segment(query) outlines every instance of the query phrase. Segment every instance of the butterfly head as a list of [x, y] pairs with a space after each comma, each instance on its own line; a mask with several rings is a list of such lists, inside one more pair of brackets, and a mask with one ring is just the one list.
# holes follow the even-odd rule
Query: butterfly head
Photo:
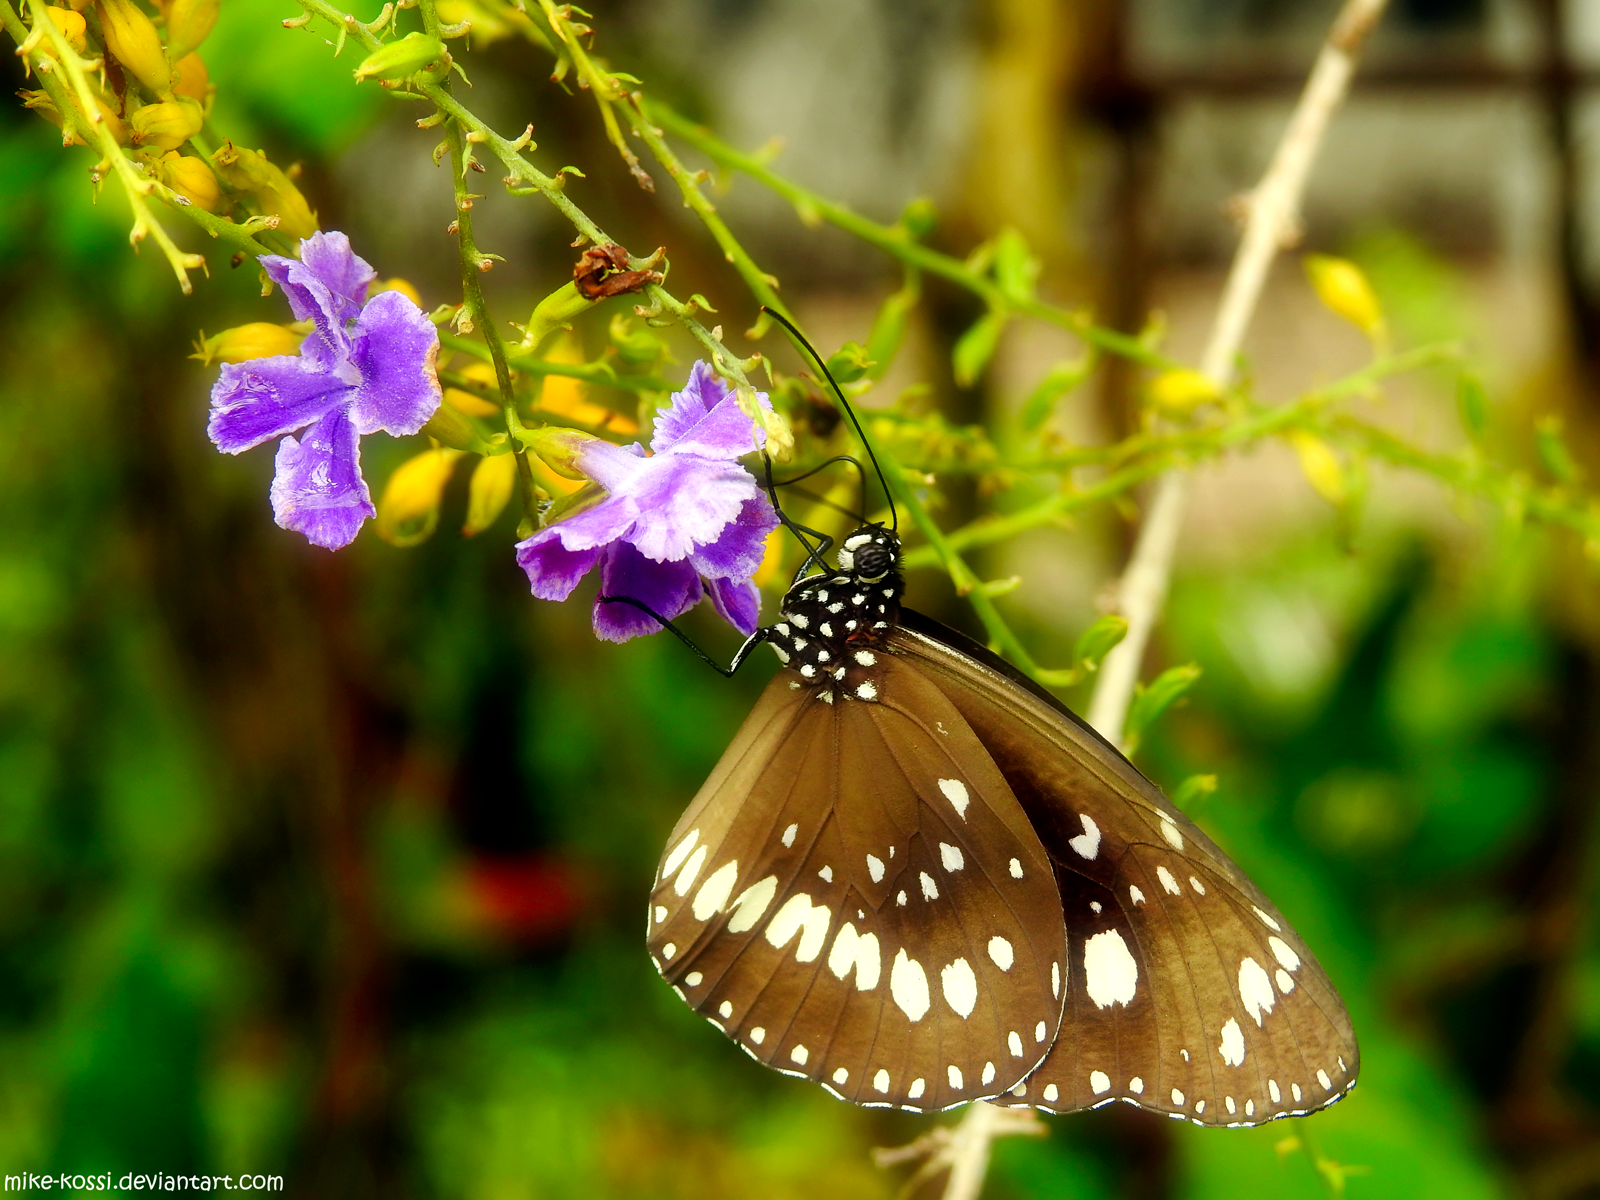
[[781, 619], [764, 634], [781, 661], [798, 675], [794, 687], [813, 686], [818, 698], [831, 702], [837, 697], [872, 701], [881, 695], [877, 656], [896, 622], [903, 585], [899, 570], [899, 540], [892, 530], [876, 524], [861, 527], [844, 539], [837, 556], [838, 572], [809, 575], [797, 582], [784, 597]]

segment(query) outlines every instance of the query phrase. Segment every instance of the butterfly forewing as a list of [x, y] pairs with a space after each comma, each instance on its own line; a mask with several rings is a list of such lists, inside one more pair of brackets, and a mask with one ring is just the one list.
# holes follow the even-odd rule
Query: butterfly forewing
[[1067, 933], [1069, 965], [1062, 1030], [1049, 1056], [1013, 1095], [1051, 1111], [1071, 1111], [1120, 1099], [1206, 1124], [1248, 1124], [1323, 1107], [1354, 1086], [1359, 1056], [1349, 1018], [1327, 976], [1287, 921], [1209, 838], [1101, 740], [962, 638], [908, 613], [908, 627], [896, 630], [889, 647], [926, 674], [961, 712], [1003, 773], [1053, 861]]
[[[1000, 1094], [1025, 1079], [1056, 1039], [1068, 971], [1061, 907], [1049, 859], [1007, 783], [957, 710], [920, 671], [882, 655], [869, 672], [855, 667], [845, 688], [794, 687], [795, 673], [781, 671], [670, 838], [651, 904], [650, 949], [662, 973], [686, 999], [761, 1062], [821, 1082], [846, 1100], [927, 1110]], [[853, 696], [870, 674], [872, 702]]]

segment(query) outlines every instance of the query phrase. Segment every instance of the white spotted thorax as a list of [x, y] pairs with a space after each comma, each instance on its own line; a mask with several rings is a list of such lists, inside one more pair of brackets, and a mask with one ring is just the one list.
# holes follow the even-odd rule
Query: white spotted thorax
[[898, 616], [903, 580], [898, 568], [899, 540], [893, 532], [880, 525], [865, 525], [844, 539], [837, 554], [838, 571], [807, 576], [785, 594], [779, 620], [762, 632], [779, 659], [797, 678], [790, 679], [791, 688], [811, 687], [819, 701], [833, 703], [841, 699], [873, 703], [881, 698], [883, 683], [878, 660]]

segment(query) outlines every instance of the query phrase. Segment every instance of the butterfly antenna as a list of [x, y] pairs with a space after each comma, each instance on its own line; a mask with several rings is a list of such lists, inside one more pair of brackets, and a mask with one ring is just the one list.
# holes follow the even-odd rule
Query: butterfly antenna
[[818, 352], [793, 323], [789, 319], [773, 309], [763, 306], [762, 311], [781, 324], [814, 361], [832, 389], [867, 453], [882, 486], [890, 508], [892, 529], [897, 533], [898, 527], [897, 510], [885, 475], [862, 426], [849, 402]]

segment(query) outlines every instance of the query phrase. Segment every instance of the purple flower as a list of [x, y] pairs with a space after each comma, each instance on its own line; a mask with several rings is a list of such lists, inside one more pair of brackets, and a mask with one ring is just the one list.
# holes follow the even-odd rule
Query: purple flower
[[359, 465], [359, 437], [381, 430], [395, 436], [417, 433], [439, 407], [442, 393], [434, 370], [439, 340], [434, 326], [410, 299], [396, 291], [386, 291], [363, 303], [376, 272], [353, 252], [343, 232], [318, 233], [301, 242], [299, 260], [272, 255], [259, 257], [265, 271], [283, 290], [297, 319], [314, 323], [298, 355], [281, 355], [225, 365], [211, 395], [210, 437], [222, 452], [236, 454], [281, 436], [270, 496], [278, 525], [302, 533], [313, 543], [333, 550], [348, 544], [375, 510]]
[[[756, 448], [751, 420], [731, 397], [731, 390], [702, 361], [694, 366], [688, 383], [656, 417], [650, 457], [637, 445], [624, 448], [572, 431], [546, 430], [577, 469], [602, 486], [607, 494], [596, 503], [540, 531], [517, 545], [517, 561], [527, 573], [535, 597], [563, 601], [596, 565], [601, 569], [601, 594], [634, 598], [669, 620], [681, 615], [708, 594], [718, 614], [747, 635], [756, 629], [759, 616], [759, 594], [751, 578], [764, 557], [766, 537], [779, 521], [754, 477], [734, 460]], [[662, 628], [650, 615], [626, 603], [595, 603], [592, 622], [598, 637], [618, 643]], [[756, 393], [761, 406], [771, 408], [765, 394]]]

